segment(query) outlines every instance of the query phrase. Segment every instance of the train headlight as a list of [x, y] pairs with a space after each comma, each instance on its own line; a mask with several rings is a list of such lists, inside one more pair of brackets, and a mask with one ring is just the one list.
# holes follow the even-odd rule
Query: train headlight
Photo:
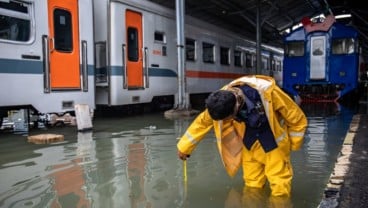
[[296, 77], [298, 75], [296, 74], [298, 73], [295, 72], [291, 73], [292, 78], [293, 77]]
[[339, 84], [341, 85], [335, 85], [335, 88], [338, 90], [342, 90], [346, 87], [345, 86], [344, 84]]
[[346, 72], [344, 71], [340, 71], [339, 74], [340, 77], [342, 77], [346, 76]]

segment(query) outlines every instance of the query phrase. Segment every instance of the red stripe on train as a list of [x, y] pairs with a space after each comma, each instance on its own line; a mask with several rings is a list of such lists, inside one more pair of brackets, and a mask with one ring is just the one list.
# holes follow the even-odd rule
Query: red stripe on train
[[186, 70], [186, 77], [195, 78], [213, 78], [230, 79], [234, 79], [246, 75], [244, 74], [229, 73], [219, 72], [208, 72], [200, 71]]

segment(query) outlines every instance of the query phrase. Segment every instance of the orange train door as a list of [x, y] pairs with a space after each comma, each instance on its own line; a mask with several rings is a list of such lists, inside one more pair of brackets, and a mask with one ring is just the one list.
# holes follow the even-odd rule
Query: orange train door
[[142, 14], [132, 11], [128, 10], [126, 12], [126, 29], [127, 41], [126, 39], [127, 47], [127, 78], [126, 76], [127, 81], [128, 89], [139, 89], [144, 87], [143, 61], [142, 52]]
[[79, 49], [78, 6], [78, 0], [48, 0], [48, 17], [49, 25], [50, 47], [50, 84], [52, 90], [75, 89], [81, 89], [80, 76]]

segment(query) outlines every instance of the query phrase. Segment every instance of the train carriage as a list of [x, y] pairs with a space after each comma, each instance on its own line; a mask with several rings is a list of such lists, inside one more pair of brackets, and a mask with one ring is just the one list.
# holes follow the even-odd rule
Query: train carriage
[[[115, 106], [124, 113], [128, 113], [137, 106], [139, 110], [148, 105], [156, 110], [173, 108], [178, 91], [178, 60], [175, 11], [149, 1], [133, 0], [42, 0], [10, 0], [0, 2], [0, 97], [0, 119], [7, 116], [8, 110], [31, 109], [38, 115], [52, 115], [63, 116], [64, 113], [73, 112], [75, 104], [88, 104], [91, 110], [102, 109], [113, 110]], [[200, 103], [211, 92], [219, 88], [233, 79], [248, 74], [261, 74], [274, 76], [279, 85], [282, 81], [282, 66], [283, 50], [262, 44], [261, 58], [262, 68], [256, 70], [256, 43], [222, 28], [191, 17], [185, 16], [185, 70], [185, 95], [192, 103], [198, 98]]]
[[[172, 107], [173, 98], [178, 91], [178, 65], [175, 11], [147, 1], [127, 0], [94, 0], [95, 13], [94, 20], [96, 25], [95, 29], [96, 53], [96, 105], [101, 106], [106, 106], [110, 107], [136, 104], [155, 103], [164, 104], [169, 101], [166, 106]], [[185, 79], [187, 96], [207, 94], [233, 79], [246, 74], [255, 73], [255, 43], [223, 29], [186, 15], [185, 20]], [[262, 70], [258, 70], [259, 74], [271, 75], [275, 72], [281, 80], [282, 50], [270, 47], [264, 47], [262, 52], [265, 64]], [[276, 60], [270, 60], [273, 56]], [[246, 59], [247, 54], [250, 58]]]
[[7, 115], [8, 110], [23, 109], [27, 108], [39, 114], [62, 114], [66, 112], [73, 112], [75, 104], [87, 104], [92, 111], [95, 107], [94, 69], [93, 10], [92, 1], [86, 0], [75, 1], [71, 0], [58, 1], [54, 0], [10, 0], [0, 2], [0, 120]]
[[340, 101], [348, 97], [355, 96], [358, 88], [358, 80], [359, 68], [361, 60], [359, 52], [358, 37], [358, 31], [351, 26], [336, 22], [334, 16], [330, 15], [323, 21], [314, 23], [307, 21], [304, 22], [304, 26], [288, 34], [284, 39], [285, 45], [283, 77], [283, 89], [295, 97], [300, 97], [302, 101], [332, 102]]
[[95, 13], [94, 20], [97, 26], [95, 27], [96, 55], [96, 105], [117, 106], [146, 103], [150, 103], [155, 96], [163, 96], [174, 95], [177, 90], [176, 63], [175, 23], [169, 19], [170, 13], [154, 4], [148, 5], [142, 1], [98, 1], [94, 1]]

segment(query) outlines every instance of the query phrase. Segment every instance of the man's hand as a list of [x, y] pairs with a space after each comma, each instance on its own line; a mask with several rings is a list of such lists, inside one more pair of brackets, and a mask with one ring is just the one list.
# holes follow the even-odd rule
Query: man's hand
[[185, 160], [191, 156], [186, 154], [185, 154], [179, 151], [177, 153], [179, 158], [182, 160]]

